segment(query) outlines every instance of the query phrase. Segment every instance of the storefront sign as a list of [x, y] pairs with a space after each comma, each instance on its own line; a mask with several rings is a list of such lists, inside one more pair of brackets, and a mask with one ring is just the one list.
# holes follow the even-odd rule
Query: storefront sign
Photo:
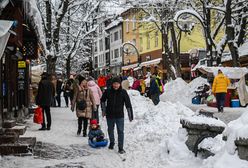
[[26, 68], [26, 62], [24, 61], [18, 61], [18, 68]]

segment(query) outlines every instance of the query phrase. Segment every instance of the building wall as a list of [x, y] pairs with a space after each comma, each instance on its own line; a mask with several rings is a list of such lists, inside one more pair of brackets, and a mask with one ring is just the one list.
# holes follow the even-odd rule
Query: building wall
[[[136, 20], [138, 19], [138, 10], [136, 9], [130, 9], [122, 14], [123, 20], [123, 43], [127, 42], [131, 42], [135, 43], [136, 48], [138, 49], [140, 48], [139, 43], [139, 29], [138, 27], [139, 25], [140, 24], [135, 21]], [[124, 65], [126, 65], [136, 63], [138, 62], [138, 58], [137, 54], [128, 54], [130, 55], [124, 54], [124, 59], [123, 57]]]
[[[110, 39], [110, 65], [113, 66], [117, 64], [121, 64], [122, 62], [122, 24], [118, 26], [113, 28], [110, 31], [109, 29]], [[115, 36], [117, 33], [118, 38], [116, 39], [115, 40]], [[118, 50], [118, 54], [115, 53], [116, 50]]]

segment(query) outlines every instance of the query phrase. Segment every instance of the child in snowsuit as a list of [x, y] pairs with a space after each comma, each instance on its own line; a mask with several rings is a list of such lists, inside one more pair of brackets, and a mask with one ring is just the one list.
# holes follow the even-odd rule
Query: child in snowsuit
[[91, 120], [90, 125], [91, 123], [91, 127], [88, 135], [89, 139], [89, 140], [93, 141], [100, 142], [104, 140], [104, 134], [101, 129], [100, 130], [98, 123], [97, 125], [97, 120], [93, 119], [95, 120]]

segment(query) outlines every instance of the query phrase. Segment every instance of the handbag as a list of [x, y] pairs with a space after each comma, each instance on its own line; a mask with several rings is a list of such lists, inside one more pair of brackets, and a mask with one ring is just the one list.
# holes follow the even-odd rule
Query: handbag
[[33, 122], [38, 124], [42, 124], [43, 122], [43, 116], [42, 109], [39, 105], [39, 107], [35, 109], [34, 113]]
[[87, 104], [85, 100], [81, 100], [77, 102], [77, 109], [80, 110], [85, 110], [87, 106]]

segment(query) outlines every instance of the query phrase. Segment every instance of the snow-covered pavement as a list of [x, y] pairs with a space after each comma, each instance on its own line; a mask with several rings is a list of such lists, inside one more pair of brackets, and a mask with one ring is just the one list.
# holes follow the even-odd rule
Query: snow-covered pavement
[[[229, 157], [229, 160], [237, 162], [245, 168], [248, 164], [246, 161], [240, 161], [237, 156], [233, 157], [228, 154], [222, 155], [205, 160], [199, 157], [195, 158], [193, 153], [188, 150], [185, 144], [186, 136], [186, 131], [182, 129], [179, 121], [181, 117], [188, 117], [195, 113], [185, 106], [179, 103], [161, 102], [155, 107], [149, 99], [139, 95], [138, 91], [129, 91], [134, 110], [135, 120], [130, 123], [126, 117], [125, 123], [125, 139], [126, 161], [122, 161], [122, 159], [117, 153], [117, 145], [114, 151], [107, 150], [109, 148], [94, 149], [88, 146], [88, 139], [81, 136], [76, 136], [77, 126], [77, 120], [76, 115], [67, 108], [52, 108], [52, 115], [53, 121], [51, 131], [38, 131], [39, 125], [33, 124], [32, 119], [28, 120], [28, 129], [25, 136], [33, 136], [37, 137], [38, 142], [33, 156], [20, 157], [10, 156], [5, 156], [0, 158], [0, 166], [6, 168], [25, 168], [29, 167], [38, 168], [62, 167], [95, 168], [165, 168], [213, 168], [223, 168], [217, 166], [225, 162], [225, 159]], [[106, 123], [106, 119], [101, 118], [100, 123], [103, 131], [107, 134]]]

